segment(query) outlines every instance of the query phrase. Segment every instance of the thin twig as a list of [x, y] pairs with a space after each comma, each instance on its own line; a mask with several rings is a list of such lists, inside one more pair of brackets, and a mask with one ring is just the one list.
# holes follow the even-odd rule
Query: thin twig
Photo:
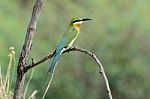
[[33, 76], [34, 72], [34, 67], [31, 72], [30, 77], [25, 88], [23, 99], [26, 99], [26, 95], [28, 88], [29, 85]]
[[51, 53], [47, 55], [38, 61], [34, 62], [30, 64], [25, 67], [25, 72], [26, 72], [30, 69], [42, 63], [51, 58], [52, 58], [52, 53]]
[[36, 99], [35, 96], [39, 91], [38, 90], [34, 90], [32, 94], [30, 95], [28, 99]]
[[54, 73], [54, 71], [51, 75], [51, 77], [48, 84], [44, 93], [42, 99], [44, 99], [47, 92], [50, 86], [53, 79]]
[[[84, 53], [92, 57], [98, 65], [100, 69], [100, 75], [101, 73], [104, 80], [106, 87], [109, 98], [110, 99], [112, 99], [112, 96], [109, 84], [108, 80], [106, 75], [102, 64], [98, 59], [95, 54], [87, 50], [76, 47], [71, 47], [67, 49], [62, 52], [64, 53], [76, 51]], [[36, 62], [26, 66], [26, 70], [28, 70], [44, 62], [52, 57], [52, 53], [51, 53], [47, 55], [43, 58]], [[53, 79], [52, 77], [51, 80]]]
[[13, 59], [13, 64], [12, 75], [10, 83], [11, 86], [14, 79], [15, 72], [16, 66], [16, 59], [14, 54]]

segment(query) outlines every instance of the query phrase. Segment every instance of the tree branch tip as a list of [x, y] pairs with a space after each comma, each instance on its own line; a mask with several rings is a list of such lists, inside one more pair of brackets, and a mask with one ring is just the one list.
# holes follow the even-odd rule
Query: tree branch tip
[[36, 62], [34, 58], [32, 58], [32, 64], [35, 64]]

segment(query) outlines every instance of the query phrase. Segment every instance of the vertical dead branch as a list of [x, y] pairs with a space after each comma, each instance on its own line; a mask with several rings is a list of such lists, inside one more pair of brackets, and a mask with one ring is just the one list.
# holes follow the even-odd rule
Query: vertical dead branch
[[34, 33], [35, 29], [36, 31], [36, 26], [40, 15], [42, 11], [44, 3], [44, 0], [36, 0], [36, 1], [33, 8], [32, 15], [30, 22], [30, 24], [29, 24], [27, 29], [26, 36], [22, 50], [20, 55], [18, 64], [17, 69], [17, 77], [15, 86], [13, 99], [21, 99], [22, 95], [23, 85], [23, 78], [26, 71], [24, 70], [26, 69], [24, 69], [27, 63], [26, 64], [28, 57], [28, 55], [31, 49], [32, 45], [32, 41]]

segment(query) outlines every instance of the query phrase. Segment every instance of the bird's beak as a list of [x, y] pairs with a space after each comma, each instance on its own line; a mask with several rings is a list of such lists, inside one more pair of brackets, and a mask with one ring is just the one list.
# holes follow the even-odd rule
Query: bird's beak
[[83, 21], [88, 21], [93, 19], [88, 18], [84, 18], [80, 20]]

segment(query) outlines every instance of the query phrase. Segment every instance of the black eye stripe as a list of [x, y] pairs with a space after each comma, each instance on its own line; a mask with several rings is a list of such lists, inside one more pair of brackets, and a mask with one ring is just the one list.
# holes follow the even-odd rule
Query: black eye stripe
[[81, 20], [76, 20], [74, 21], [73, 22], [73, 23], [83, 21]]

